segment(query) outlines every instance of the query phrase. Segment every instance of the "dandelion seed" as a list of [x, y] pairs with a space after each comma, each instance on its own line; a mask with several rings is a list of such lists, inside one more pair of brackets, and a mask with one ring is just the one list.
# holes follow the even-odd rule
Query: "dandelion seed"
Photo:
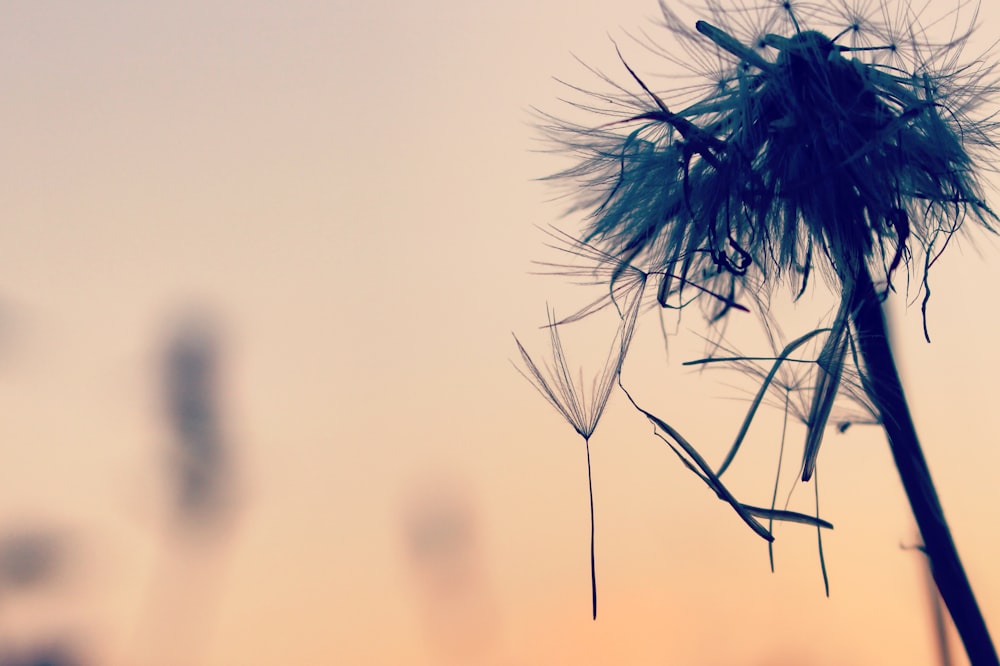
[[539, 368], [515, 335], [515, 341], [527, 372], [518, 370], [562, 416], [584, 440], [586, 451], [591, 524], [590, 545], [590, 554], [593, 619], [597, 617], [597, 602], [594, 507], [590, 449], [590, 440], [601, 418], [620, 371], [632, 337], [642, 298], [642, 282], [626, 306], [621, 312], [622, 320], [608, 357], [599, 376], [594, 380], [588, 402], [581, 382], [574, 381], [558, 331], [559, 324], [551, 311], [549, 318], [549, 330], [553, 361]]

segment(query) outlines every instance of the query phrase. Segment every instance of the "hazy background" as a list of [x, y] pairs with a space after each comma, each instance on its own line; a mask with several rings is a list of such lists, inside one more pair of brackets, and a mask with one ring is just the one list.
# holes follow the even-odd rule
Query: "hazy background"
[[[448, 664], [935, 664], [926, 579], [912, 521], [882, 434], [862, 427], [828, 437], [820, 459], [822, 514], [837, 525], [823, 540], [832, 593], [824, 597], [814, 529], [779, 525], [774, 576], [764, 543], [692, 476], [617, 393], [593, 441], [600, 618], [590, 620], [586, 466], [582, 442], [513, 369], [513, 331], [542, 356], [546, 301], [566, 314], [589, 295], [529, 271], [546, 253], [538, 227], [556, 222], [564, 207], [538, 179], [562, 163], [539, 150], [529, 108], [561, 111], [556, 77], [591, 84], [574, 55], [626, 81], [609, 35], [639, 64], [652, 62], [623, 34], [653, 27], [656, 2], [263, 2], [254, 0], [149, 3], [10, 0], [0, 11], [0, 424], [0, 662], [97, 665]], [[922, 440], [969, 574], [994, 633], [1000, 632], [1000, 508], [995, 500], [1000, 414], [996, 408], [998, 243], [953, 246], [932, 275], [931, 346], [923, 343], [918, 307], [893, 318], [902, 368]], [[643, 402], [719, 462], [742, 417], [747, 383], [732, 375], [694, 373], [678, 365], [703, 349], [696, 339], [664, 355], [656, 317], [644, 317], [627, 377], [634, 377]], [[745, 463], [730, 474], [742, 500], [769, 504], [781, 419], [773, 414], [754, 433]], [[610, 332], [597, 321], [579, 327], [572, 361], [596, 370]], [[797, 489], [792, 506], [810, 511], [812, 486]], [[799, 336], [815, 320], [805, 315], [786, 331]]]

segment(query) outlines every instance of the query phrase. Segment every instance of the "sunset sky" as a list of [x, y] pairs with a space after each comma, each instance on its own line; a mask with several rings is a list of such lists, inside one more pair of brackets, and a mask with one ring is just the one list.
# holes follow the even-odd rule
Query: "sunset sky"
[[[583, 442], [516, 371], [513, 332], [540, 358], [547, 351], [546, 305], [568, 315], [596, 293], [537, 273], [533, 261], [553, 258], [540, 227], [581, 228], [542, 178], [566, 163], [540, 143], [532, 108], [561, 113], [569, 90], [554, 79], [594, 85], [582, 61], [627, 84], [614, 44], [661, 89], [669, 90], [671, 69], [628, 37], [644, 32], [667, 47], [655, 0], [367, 3], [339, 0], [126, 2], [8, 1], [0, 12], [0, 127], [0, 544], [24, 534], [50, 535], [59, 556], [44, 582], [8, 590], [0, 579], [0, 655], [57, 643], [88, 666], [337, 664], [518, 665], [936, 664], [926, 575], [912, 519], [882, 432], [869, 426], [829, 433], [819, 460], [821, 514], [836, 525], [822, 540], [832, 593], [825, 597], [814, 528], [779, 524], [772, 575], [765, 543], [688, 471], [617, 392], [591, 443], [597, 529], [598, 620], [591, 620], [587, 472]], [[1000, 633], [997, 378], [1000, 366], [994, 286], [1000, 283], [1000, 243], [981, 232], [957, 241], [934, 268], [928, 314], [932, 345], [923, 341], [919, 300], [907, 309], [903, 291], [891, 306], [894, 341], [919, 432], [968, 573], [994, 635]], [[666, 352], [656, 312], [644, 313], [624, 376], [645, 407], [673, 425], [718, 465], [742, 420], [753, 382], [737, 375], [683, 368], [705, 351], [697, 314], [682, 319]], [[189, 516], [175, 501], [174, 435], [164, 397], [166, 353], [193, 328], [204, 333], [217, 387], [219, 502]], [[743, 501], [770, 504], [782, 417], [773, 409], [753, 428], [746, 452], [726, 478]], [[597, 373], [615, 324], [598, 317], [564, 331], [574, 364]], [[789, 340], [812, 328], [833, 303], [820, 282], [782, 324]], [[780, 499], [788, 494], [804, 430], [792, 427]], [[796, 488], [790, 507], [812, 512], [812, 484]], [[751, 345], [761, 341], [750, 315], [733, 330]], [[979, 21], [1000, 20], [990, 5]], [[987, 194], [1000, 207], [995, 177]]]

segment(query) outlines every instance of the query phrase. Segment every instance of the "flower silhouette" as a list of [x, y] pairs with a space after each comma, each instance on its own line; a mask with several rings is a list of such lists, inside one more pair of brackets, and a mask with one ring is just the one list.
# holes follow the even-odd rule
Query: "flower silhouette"
[[551, 178], [570, 184], [579, 208], [590, 213], [585, 239], [627, 264], [679, 278], [677, 290], [687, 282], [704, 284], [717, 294], [752, 285], [755, 291], [789, 278], [801, 294], [813, 269], [818, 269], [837, 288], [851, 285], [863, 268], [878, 282], [890, 283], [900, 265], [909, 270], [918, 257], [926, 270], [942, 246], [970, 215], [989, 230], [994, 216], [984, 200], [975, 173], [977, 151], [993, 146], [994, 119], [975, 115], [995, 90], [994, 66], [979, 62], [957, 65], [972, 30], [952, 35], [942, 44], [932, 43], [905, 3], [884, 3], [879, 18], [868, 17], [842, 1], [835, 10], [783, 1], [752, 9], [739, 3], [731, 9], [718, 0], [707, 5], [693, 29], [661, 1], [666, 24], [689, 58], [669, 57], [675, 62], [700, 63], [705, 85], [681, 90], [682, 105], [674, 109], [625, 64], [639, 92], [616, 86], [616, 94], [594, 93], [594, 103], [580, 106], [615, 117], [594, 127], [547, 119], [545, 130], [557, 143], [579, 157], [577, 164]]
[[[955, 234], [970, 222], [990, 233], [997, 218], [985, 200], [978, 173], [995, 147], [996, 122], [988, 107], [995, 99], [1000, 78], [988, 53], [977, 59], [963, 56], [977, 21], [978, 3], [958, 0], [944, 16], [933, 17], [902, 0], [832, 0], [818, 4], [789, 0], [706, 0], [690, 24], [660, 0], [665, 25], [682, 51], [645, 45], [694, 76], [693, 85], [680, 85], [669, 95], [654, 92], [618, 51], [629, 81], [625, 86], [592, 69], [611, 90], [589, 93], [573, 106], [599, 118], [582, 124], [542, 113], [544, 133], [577, 162], [550, 178], [569, 189], [576, 210], [588, 213], [580, 256], [599, 261], [612, 303], [633, 272], [658, 279], [657, 300], [663, 306], [682, 307], [696, 300], [706, 305], [710, 322], [721, 321], [747, 295], [766, 322], [770, 296], [783, 283], [799, 299], [816, 271], [841, 300], [833, 323], [791, 342], [768, 373], [741, 363], [764, 383], [731, 452], [717, 473], [701, 477], [714, 485], [732, 459], [757, 405], [792, 349], [823, 333], [826, 339], [809, 369], [809, 404], [799, 407], [807, 428], [802, 481], [813, 478], [821, 441], [839, 394], [861, 403], [884, 429], [921, 533], [936, 582], [974, 664], [998, 664], [997, 656], [960, 561], [918, 441], [893, 358], [881, 306], [899, 275], [922, 285], [925, 337], [930, 268]], [[583, 421], [560, 395], [541, 382], [543, 393], [571, 421]], [[670, 433], [668, 424], [637, 406], [662, 431]], [[599, 301], [580, 312], [581, 317], [604, 306]], [[704, 465], [684, 464], [701, 475]], [[585, 440], [592, 429], [576, 427]]]

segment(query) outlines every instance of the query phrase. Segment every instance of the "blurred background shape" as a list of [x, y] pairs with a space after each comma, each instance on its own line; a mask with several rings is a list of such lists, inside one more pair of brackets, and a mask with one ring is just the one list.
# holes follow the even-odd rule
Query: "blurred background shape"
[[189, 308], [167, 327], [159, 368], [166, 449], [163, 468], [167, 499], [167, 530], [161, 537], [150, 573], [132, 657], [134, 663], [148, 665], [200, 664], [207, 656], [217, 622], [217, 608], [225, 589], [230, 529], [235, 511], [233, 481], [233, 454], [226, 437], [223, 410], [223, 346], [218, 322], [208, 309]]
[[474, 494], [457, 479], [435, 475], [429, 475], [413, 486], [404, 497], [403, 518], [403, 550], [413, 585], [415, 602], [433, 659], [439, 664], [493, 664], [499, 647], [498, 620], [484, 549], [481, 520]]
[[85, 663], [73, 641], [66, 639], [67, 634], [81, 631], [80, 623], [72, 615], [71, 595], [61, 584], [73, 581], [74, 552], [68, 535], [54, 529], [34, 525], [7, 529], [0, 537], [0, 666], [79, 666]]
[[163, 373], [166, 421], [170, 435], [169, 444], [168, 480], [173, 497], [177, 521], [182, 525], [219, 529], [231, 506], [231, 468], [230, 453], [227, 449], [220, 414], [220, 335], [210, 316], [201, 312], [183, 315], [168, 337], [163, 357]]
[[61, 571], [63, 562], [66, 557], [67, 544], [63, 536], [39, 527], [9, 532], [0, 536], [0, 600], [12, 593], [40, 587], [54, 579]]
[[0, 648], [0, 666], [80, 666], [84, 663], [66, 646], [59, 643], [53, 643], [20, 650]]

